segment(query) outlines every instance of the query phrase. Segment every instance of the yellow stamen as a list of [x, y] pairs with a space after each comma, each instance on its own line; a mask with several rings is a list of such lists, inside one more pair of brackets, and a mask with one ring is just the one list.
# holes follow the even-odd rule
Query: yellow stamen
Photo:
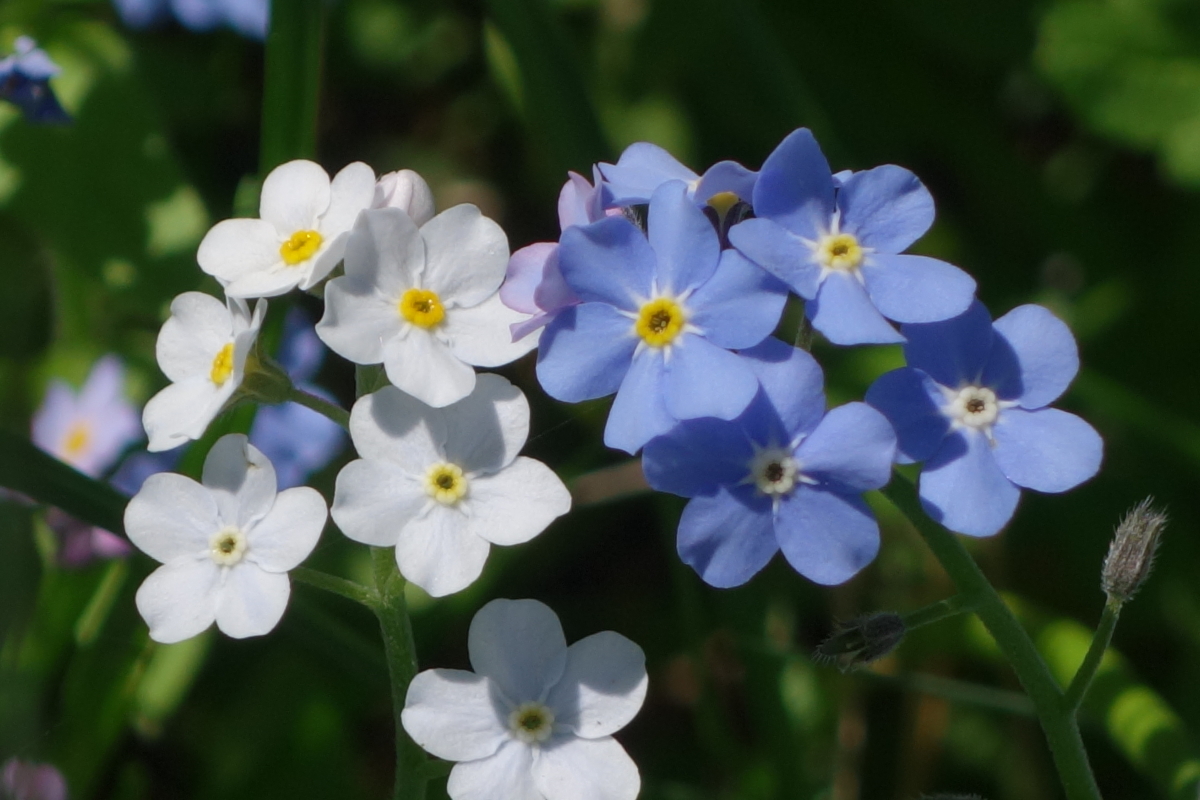
[[731, 208], [739, 201], [739, 197], [733, 192], [726, 191], [714, 194], [708, 201], [708, 205], [712, 207], [717, 212], [719, 217], [723, 219], [728, 213]]
[[635, 332], [651, 347], [663, 347], [672, 343], [682, 331], [686, 321], [686, 315], [682, 306], [674, 300], [666, 297], [661, 297], [643, 304], [635, 325]]
[[80, 421], [75, 423], [70, 429], [64, 439], [62, 450], [67, 460], [79, 457], [87, 447], [92, 437], [90, 426], [85, 422]]
[[430, 290], [411, 288], [405, 292], [398, 304], [399, 313], [407, 321], [422, 328], [429, 329], [434, 327], [444, 319], [445, 309], [438, 295]]
[[468, 481], [460, 467], [450, 463], [438, 463], [429, 468], [426, 479], [426, 492], [437, 501], [445, 505], [454, 505], [466, 495], [468, 488]]
[[829, 269], [847, 271], [856, 269], [862, 264], [865, 254], [864, 250], [853, 235], [845, 233], [838, 233], [823, 237], [818, 244], [817, 249], [818, 262]]
[[222, 348], [214, 358], [210, 375], [212, 382], [218, 386], [222, 386], [230, 377], [234, 368], [234, 347], [233, 343], [228, 343]]
[[312, 230], [302, 230], [296, 232], [280, 246], [280, 254], [284, 262], [290, 266], [296, 266], [311, 258], [321, 246], [323, 238], [319, 232]]

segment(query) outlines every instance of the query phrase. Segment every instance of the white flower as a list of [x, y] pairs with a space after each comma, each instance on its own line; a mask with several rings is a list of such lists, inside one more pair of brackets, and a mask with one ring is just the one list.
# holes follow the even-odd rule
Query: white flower
[[372, 208], [394, 207], [405, 211], [419, 227], [434, 217], [434, 202], [432, 193], [426, 181], [415, 171], [406, 169], [382, 175], [377, 181]]
[[139, 588], [135, 602], [154, 640], [169, 644], [197, 635], [215, 622], [221, 631], [234, 638], [262, 635], [273, 629], [283, 615], [291, 590], [287, 572], [298, 565], [313, 551], [326, 520], [326, 504], [318, 492], [304, 486], [277, 493], [275, 470], [269, 460], [240, 434], [229, 434], [216, 441], [205, 461], [201, 483], [171, 472], [152, 475], [128, 504], [124, 519], [127, 535], [138, 548], [163, 564]]
[[634, 800], [641, 786], [637, 767], [612, 735], [630, 722], [642, 705], [648, 684], [642, 649], [625, 637], [610, 631], [593, 634], [568, 647], [555, 612], [536, 600], [493, 600], [476, 613], [469, 630], [469, 656], [475, 672], [439, 669], [419, 673], [410, 684], [401, 718], [403, 726], [416, 743], [435, 756], [456, 762], [446, 786], [452, 800]]
[[123, 396], [124, 369], [120, 360], [114, 355], [107, 355], [96, 362], [78, 394], [64, 381], [56, 380], [51, 383], [42, 404], [34, 415], [31, 438], [37, 446], [88, 475], [96, 478], [112, 467], [128, 446], [141, 437], [136, 408]]
[[570, 510], [570, 495], [558, 477], [541, 462], [517, 455], [528, 435], [529, 409], [525, 396], [502, 376], [482, 374], [471, 396], [446, 408], [434, 409], [390, 386], [358, 400], [351, 411], [350, 434], [361, 458], [350, 463], [339, 472], [331, 515], [348, 538], [370, 545], [395, 547], [400, 574], [435, 597], [465, 589], [480, 575], [491, 544], [510, 545], [526, 542], [542, 531], [552, 520]]
[[297, 287], [305, 291], [324, 279], [342, 258], [347, 235], [360, 211], [371, 206], [375, 190], [374, 170], [359, 161], [346, 166], [330, 181], [327, 172], [312, 161], [291, 161], [272, 170], [263, 183], [260, 202], [260, 219], [230, 219], [219, 222], [204, 236], [196, 257], [202, 270], [220, 280], [229, 296], [247, 298], [277, 296]]
[[316, 331], [329, 347], [355, 364], [383, 364], [392, 384], [430, 405], [440, 408], [468, 396], [475, 384], [474, 366], [493, 367], [511, 362], [537, 346], [535, 335], [513, 344], [508, 326], [530, 316], [505, 307], [498, 295], [510, 255], [503, 230], [471, 205], [459, 205], [443, 212], [418, 229], [410, 217], [395, 208], [369, 210], [360, 216], [345, 250], [345, 275], [328, 282], [325, 295], [326, 309]]
[[206, 428], [227, 403], [243, 380], [246, 360], [253, 347], [267, 309], [266, 300], [257, 303], [252, 316], [244, 300], [230, 298], [225, 304], [205, 293], [189, 292], [177, 296], [171, 305], [171, 316], [164, 324], [157, 339], [156, 355], [160, 368], [172, 383], [150, 399], [143, 410], [143, 424], [149, 438], [148, 450], [155, 452], [171, 449], [203, 435]]

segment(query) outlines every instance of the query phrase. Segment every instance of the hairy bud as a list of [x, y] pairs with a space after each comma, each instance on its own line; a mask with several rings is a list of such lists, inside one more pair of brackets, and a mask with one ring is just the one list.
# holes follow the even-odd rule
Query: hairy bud
[[1150, 573], [1162, 533], [1168, 521], [1165, 511], [1152, 507], [1153, 497], [1148, 497], [1127, 513], [1117, 527], [1102, 572], [1102, 588], [1110, 598], [1120, 603], [1125, 602], [1140, 588]]
[[837, 623], [836, 629], [816, 650], [816, 659], [825, 661], [836, 662], [842, 672], [872, 662], [888, 654], [898, 646], [905, 636], [906, 627], [900, 615], [890, 612], [881, 612], [858, 617], [847, 622]]
[[372, 208], [394, 207], [405, 211], [419, 227], [432, 218], [435, 210], [432, 192], [426, 181], [414, 171], [405, 169], [383, 175], [378, 179]]

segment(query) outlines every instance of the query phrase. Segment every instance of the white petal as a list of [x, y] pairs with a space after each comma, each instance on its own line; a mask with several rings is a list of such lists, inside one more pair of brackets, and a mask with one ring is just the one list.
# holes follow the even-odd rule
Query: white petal
[[211, 536], [221, 528], [217, 502], [208, 490], [192, 479], [173, 473], [158, 473], [148, 477], [138, 492], [129, 502], [125, 509], [124, 524], [127, 536], [137, 547], [155, 560], [166, 563], [182, 556], [195, 556], [203, 553], [209, 548]]
[[466, 518], [459, 510], [443, 506], [435, 502], [424, 517], [410, 520], [401, 528], [396, 547], [397, 564], [402, 575], [434, 597], [440, 597], [462, 590], [471, 584], [481, 573], [490, 548], [488, 543], [468, 531]]
[[138, 611], [150, 628], [150, 637], [157, 642], [169, 644], [190, 638], [202, 632], [213, 623], [219, 598], [220, 568], [210, 559], [190, 559], [184, 558], [161, 566], [147, 578], [138, 589], [135, 600]]
[[395, 386], [431, 406], [440, 408], [465, 398], [474, 389], [476, 376], [473, 369], [455, 357], [450, 349], [427, 331], [413, 326], [404, 337], [391, 339], [384, 344], [384, 366], [389, 379]]
[[331, 514], [337, 525], [348, 538], [368, 545], [395, 547], [403, 525], [418, 514], [429, 500], [423, 486], [414, 478], [390, 463], [370, 460], [355, 460], [344, 466], [338, 476]]
[[393, 387], [385, 387], [356, 401], [351, 411], [350, 432], [356, 450], [362, 458], [385, 461], [396, 465], [409, 474], [423, 477], [429, 466], [444, 459], [444, 446], [447, 436], [446, 426], [443, 415], [411, 396]]
[[530, 413], [527, 399], [521, 391], [502, 376], [491, 374], [477, 375], [475, 389], [465, 398], [441, 410], [446, 427], [445, 451], [447, 459], [467, 472], [494, 472], [511, 463], [525, 444], [528, 434]]
[[216, 613], [216, 622], [219, 629], [231, 638], [242, 638], [263, 635], [269, 632], [277, 625], [285, 610], [290, 594], [290, 582], [286, 573], [269, 573], [247, 561], [243, 561], [227, 570]]
[[286, 239], [298, 231], [316, 230], [319, 217], [329, 209], [331, 193], [328, 174], [316, 163], [304, 160], [295, 160], [276, 167], [264, 180], [260, 200], [260, 217], [275, 226], [281, 237]]
[[143, 425], [149, 439], [147, 450], [157, 452], [172, 449], [191, 440], [199, 439], [236, 388], [232, 379], [222, 387], [217, 387], [209, 378], [196, 376], [167, 386], [148, 401], [143, 411]]
[[282, 237], [272, 224], [260, 219], [228, 219], [220, 222], [210, 229], [201, 242], [197, 252], [197, 262], [204, 272], [227, 284], [249, 275], [266, 271], [283, 263], [281, 253]]
[[408, 289], [420, 285], [420, 278], [425, 262], [425, 245], [415, 224], [407, 215], [397, 209], [368, 210], [359, 215], [345, 246], [345, 261], [346, 277], [354, 282], [353, 292], [358, 295], [371, 291], [394, 302], [398, 301]]
[[527, 336], [517, 341], [512, 341], [510, 325], [527, 321], [532, 315], [512, 310], [503, 303], [497, 293], [476, 306], [468, 308], [453, 308], [448, 310], [442, 330], [456, 357], [469, 364], [481, 367], [495, 367], [510, 363], [534, 349], [540, 339], [540, 329], [537, 335]]
[[307, 558], [316, 546], [327, 519], [327, 508], [323, 497], [316, 490], [306, 487], [295, 487], [278, 493], [268, 514], [247, 532], [248, 557], [267, 572], [285, 572], [297, 566]]
[[555, 473], [539, 461], [519, 456], [516, 461], [496, 474], [476, 477], [469, 481], [469, 499], [471, 511], [470, 530], [477, 535], [497, 545], [512, 545], [526, 542], [538, 535], [556, 518], [570, 510], [571, 498], [565, 486]]
[[383, 362], [383, 344], [399, 335], [404, 323], [394, 305], [370, 288], [360, 293], [348, 277], [339, 277], [329, 282], [325, 289], [325, 312], [315, 328], [318, 336], [336, 353], [357, 364], [377, 364]]
[[447, 784], [447, 792], [453, 800], [546, 800], [534, 785], [531, 769], [533, 760], [533, 751], [528, 745], [511, 738], [494, 755], [483, 759], [461, 762], [455, 765], [450, 774]]
[[383, 175], [378, 180], [372, 206], [376, 208], [391, 207], [399, 208], [407, 213], [418, 226], [429, 221], [434, 215], [435, 211], [433, 195], [427, 182], [414, 170], [404, 169]]
[[420, 228], [426, 247], [426, 265], [422, 280], [424, 286], [438, 293], [445, 304], [466, 307], [477, 305], [489, 296], [497, 292], [505, 274], [509, 257], [507, 237], [498, 224], [486, 217], [474, 205], [464, 204], [445, 210]]
[[635, 764], [618, 742], [610, 737], [597, 739], [564, 738], [557, 746], [543, 746], [533, 768], [535, 784], [546, 800], [635, 800], [640, 790], [640, 775]]
[[604, 631], [577, 641], [568, 648], [566, 670], [548, 697], [548, 703], [555, 713], [555, 723], [570, 726], [578, 736], [589, 739], [608, 736], [624, 727], [636, 716], [644, 701], [648, 683], [644, 653], [638, 645], [620, 634], [610, 631]]
[[233, 323], [226, 304], [211, 296], [200, 292], [187, 292], [176, 297], [171, 303], [171, 315], [161, 328], [156, 345], [157, 361], [164, 374], [173, 382], [199, 375], [209, 378], [214, 360], [226, 344], [233, 342]]
[[225, 287], [226, 295], [235, 298], [275, 297], [286, 293], [302, 285], [309, 277], [314, 266], [311, 259], [293, 266], [279, 262], [276, 266], [263, 270], [248, 273], [228, 283]]
[[470, 660], [476, 672], [489, 677], [510, 701], [518, 705], [525, 702], [541, 701], [563, 674], [567, 658], [566, 642], [558, 618], [548, 606], [536, 600], [516, 600], [498, 599], [490, 602], [477, 612], [470, 625], [468, 640]]
[[410, 682], [401, 718], [403, 727], [418, 745], [436, 757], [454, 761], [467, 761], [485, 758], [494, 754], [511, 735], [501, 721], [510, 710], [498, 705], [488, 679], [464, 670], [435, 669], [421, 672]]
[[332, 238], [351, 229], [361, 211], [369, 207], [374, 198], [376, 180], [373, 168], [362, 162], [353, 162], [342, 169], [334, 176], [330, 190], [330, 199], [328, 209], [321, 218], [318, 230], [327, 238]]
[[251, 445], [244, 434], [227, 434], [219, 439], [208, 452], [203, 467], [202, 482], [212, 493], [219, 507], [224, 524], [236, 526], [244, 530], [267, 514], [275, 500], [277, 483], [274, 467], [263, 453]]

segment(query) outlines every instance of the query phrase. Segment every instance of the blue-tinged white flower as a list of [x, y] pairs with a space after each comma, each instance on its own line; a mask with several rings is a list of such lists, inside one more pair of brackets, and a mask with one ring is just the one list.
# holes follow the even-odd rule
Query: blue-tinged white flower
[[660, 186], [669, 181], [682, 181], [687, 185], [687, 198], [700, 206], [713, 204], [722, 214], [737, 200], [751, 203], [757, 174], [734, 161], [722, 161], [712, 166], [701, 176], [682, 164], [661, 147], [647, 142], [639, 142], [631, 145], [624, 150], [616, 164], [601, 163], [597, 165], [611, 195], [611, 202], [618, 205], [630, 205], [648, 203]]
[[159, 333], [156, 349], [157, 361], [162, 371], [172, 383], [150, 399], [143, 411], [143, 424], [149, 439], [148, 450], [155, 452], [173, 448], [202, 436], [208, 425], [231, 399], [244, 378], [246, 362], [253, 348], [267, 308], [266, 301], [258, 301], [252, 316], [245, 300], [230, 298], [224, 303], [209, 295], [197, 292], [189, 292], [177, 296], [171, 305], [171, 314]]
[[986, 308], [977, 301], [961, 316], [944, 322], [904, 326], [907, 367], [882, 375], [869, 390], [865, 399], [889, 418], [898, 433], [900, 461], [924, 461], [919, 487], [924, 510], [949, 529], [973, 536], [989, 536], [999, 531], [1014, 513], [1022, 488], [1053, 493], [1069, 490], [1098, 472], [1104, 444], [1092, 426], [1073, 414], [1046, 407], [1064, 392], [1079, 369], [1076, 342], [1065, 324], [1042, 306], [1024, 304], [992, 323]]
[[495, 374], [482, 374], [468, 398], [437, 410], [390, 386], [356, 401], [351, 414], [350, 435], [361, 458], [348, 464], [338, 475], [332, 516], [347, 537], [372, 546], [394, 547], [400, 574], [435, 597], [465, 589], [480, 575], [492, 544], [511, 545], [529, 541], [570, 508], [570, 496], [560, 479], [541, 462], [518, 455], [528, 436], [529, 406], [523, 394], [505, 379]]
[[418, 227], [434, 218], [435, 208], [433, 194], [428, 184], [419, 174], [412, 170], [404, 169], [383, 175], [377, 180], [372, 208], [398, 208], [408, 214]]
[[325, 170], [311, 161], [295, 160], [274, 168], [264, 181], [261, 194], [259, 219], [232, 219], [220, 221], [203, 237], [196, 256], [201, 269], [221, 281], [230, 297], [248, 298], [277, 296], [296, 288], [307, 290], [326, 278], [343, 256], [349, 232], [360, 211], [371, 206], [375, 192], [374, 170], [358, 161], [343, 168], [331, 182]]
[[325, 292], [326, 310], [316, 329], [319, 336], [334, 351], [356, 364], [383, 364], [391, 383], [431, 406], [444, 407], [469, 395], [476, 383], [474, 367], [497, 367], [515, 360], [537, 346], [537, 336], [513, 343], [509, 335], [509, 326], [528, 317], [503, 305], [498, 294], [508, 258], [507, 238], [501, 228], [472, 205], [464, 204], [446, 210], [419, 228], [407, 214], [395, 208], [371, 209], [360, 216], [345, 251], [345, 275], [331, 280]]
[[283, 615], [291, 591], [287, 572], [300, 564], [315, 547], [328, 515], [324, 500], [317, 491], [303, 486], [277, 492], [275, 471], [269, 460], [240, 434], [229, 434], [216, 441], [205, 460], [201, 483], [174, 473], [153, 474], [128, 504], [124, 519], [127, 535], [139, 549], [163, 564], [141, 584], [135, 602], [155, 641], [170, 643], [193, 637], [215, 623], [222, 632], [237, 639], [264, 634], [273, 629]]
[[117, 356], [107, 355], [95, 363], [78, 395], [65, 381], [52, 380], [42, 404], [34, 414], [31, 439], [38, 447], [92, 477], [98, 477], [114, 465], [126, 449], [142, 436], [137, 410], [124, 396], [124, 367]]
[[897, 437], [883, 415], [863, 403], [850, 403], [826, 412], [822, 372], [814, 359], [806, 352], [771, 338], [741, 354], [761, 382], [761, 389], [747, 410], [735, 420], [700, 419], [683, 422], [669, 433], [646, 444], [642, 469], [653, 488], [692, 498], [681, 517], [678, 534], [679, 555], [711, 585], [725, 587], [741, 585], [763, 568], [780, 549], [794, 569], [817, 583], [832, 585], [846, 581], [873, 560], [879, 546], [879, 526], [861, 494], [888, 483]]
[[2, 796], [14, 800], [67, 800], [67, 785], [62, 775], [53, 765], [22, 761], [12, 757], [5, 763], [0, 771], [0, 785], [3, 789]]
[[457, 762], [450, 774], [446, 790], [453, 800], [635, 800], [641, 787], [638, 768], [612, 734], [625, 727], [640, 710], [648, 685], [642, 648], [612, 630], [594, 634], [568, 646], [555, 612], [536, 600], [492, 600], [475, 615], [469, 630], [469, 655], [474, 672], [436, 668], [418, 674], [410, 684], [400, 721], [416, 743], [437, 757]]
[[921, 323], [940, 321], [963, 313], [974, 298], [975, 281], [963, 271], [938, 259], [901, 253], [927, 231], [934, 218], [933, 199], [922, 183], [908, 170], [892, 165], [834, 176], [810, 131], [801, 128], [788, 136], [765, 161], [754, 191], [755, 219], [743, 221], [729, 230], [730, 243], [782, 280], [807, 301], [806, 312], [815, 328], [836, 344], [889, 343], [904, 339], [888, 322]]
[[224, 24], [228, 25], [240, 34], [249, 38], [264, 40], [268, 29], [270, 5], [269, 0], [114, 0], [114, 4], [124, 23], [133, 28], [142, 28], [162, 22], [170, 15], [174, 15], [183, 26], [195, 32], [207, 31]]
[[32, 37], [20, 36], [15, 40], [13, 53], [0, 61], [0, 97], [18, 106], [30, 122], [54, 124], [70, 122], [70, 118], [60, 104], [49, 84], [50, 79], [61, 72], [61, 68], [51, 60], [44, 50], [38, 48]]
[[610, 217], [593, 224], [569, 228], [563, 234], [558, 255], [563, 278], [581, 302], [561, 311], [543, 332], [537, 371], [544, 390], [557, 399], [573, 403], [617, 392], [605, 432], [605, 444], [634, 453], [648, 440], [671, 429], [678, 420], [706, 417], [733, 419], [745, 409], [759, 388], [753, 371], [729, 349], [751, 348], [770, 334], [780, 318], [788, 293], [781, 283], [735, 251], [721, 249], [716, 231], [703, 212], [686, 198], [687, 185], [673, 180], [657, 190], [649, 205], [648, 235], [623, 217]]

